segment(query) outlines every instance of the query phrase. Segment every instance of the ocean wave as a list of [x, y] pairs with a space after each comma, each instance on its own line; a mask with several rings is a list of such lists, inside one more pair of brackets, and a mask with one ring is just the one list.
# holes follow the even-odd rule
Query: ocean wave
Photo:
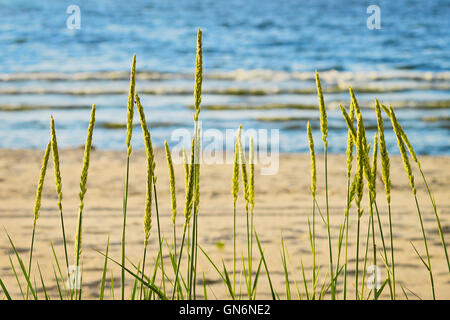
[[[321, 79], [327, 83], [332, 84], [338, 84], [348, 82], [387, 81], [388, 80], [402, 80], [423, 81], [427, 82], [434, 81], [450, 81], [450, 71], [435, 72], [408, 70], [368, 71], [355, 72], [334, 70], [320, 71]], [[271, 70], [265, 69], [256, 69], [250, 70], [238, 69], [231, 71], [205, 71], [204, 78], [207, 79], [237, 81], [259, 81], [280, 82], [293, 80], [302, 81], [314, 81], [314, 72], [286, 71]], [[102, 71], [100, 72], [87, 72], [69, 73], [47, 72], [13, 73], [6, 73], [0, 74], [0, 81], [6, 82], [21, 81], [82, 81], [105, 80], [129, 80], [129, 71]], [[184, 79], [193, 79], [193, 74], [189, 73], [179, 73], [148, 71], [140, 71], [136, 73], [136, 79], [141, 80], [158, 81]]]
[[[7, 95], [66, 95], [83, 96], [106, 95], [127, 95], [129, 90], [125, 89], [108, 88], [104, 86], [96, 87], [92, 86], [79, 88], [67, 87], [58, 88], [46, 86], [42, 87], [28, 87], [18, 86], [14, 87], [0, 88], [0, 94]], [[420, 83], [414, 82], [400, 85], [383, 82], [379, 84], [360, 84], [353, 87], [350, 82], [346, 85], [332, 86], [328, 86], [323, 89], [324, 93], [347, 93], [350, 86], [358, 93], [390, 93], [412, 91], [416, 90], [427, 91], [450, 91], [450, 83]], [[316, 94], [316, 87], [304, 88], [290, 88], [274, 87], [266, 88], [262, 87], [246, 88], [232, 86], [227, 88], [204, 89], [202, 93], [210, 95], [249, 96], [282, 95], [299, 95]], [[139, 94], [156, 95], [165, 95], [169, 96], [176, 95], [192, 95], [193, 88], [178, 88], [168, 85], [167, 87], [149, 88], [143, 88], [139, 90]]]

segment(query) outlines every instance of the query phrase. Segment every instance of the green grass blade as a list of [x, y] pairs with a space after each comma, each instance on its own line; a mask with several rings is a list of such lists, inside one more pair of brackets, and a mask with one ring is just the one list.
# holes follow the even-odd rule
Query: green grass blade
[[289, 275], [287, 267], [286, 255], [285, 248], [285, 244], [283, 239], [283, 237], [281, 241], [282, 245], [282, 248], [281, 255], [284, 273], [285, 277], [285, 281], [286, 293], [287, 300], [291, 300], [291, 293], [289, 281]]
[[265, 259], [263, 250], [262, 249], [261, 244], [257, 235], [256, 229], [254, 232], [255, 234], [255, 238], [257, 242], [258, 248], [259, 249], [262, 261], [263, 261], [270, 288], [273, 301], [274, 300], [276, 300], [276, 296], [277, 296], [276, 292], [274, 290], [270, 276], [270, 273]]
[[[156, 286], [141, 279], [141, 277], [137, 274], [134, 273], [126, 267], [122, 265], [122, 264], [115, 260], [110, 257], [107, 258], [119, 266], [129, 274], [140, 281], [147, 287], [159, 296], [159, 298], [163, 300], [167, 300], [167, 298]], [[105, 254], [101, 253], [100, 251], [96, 250], [98, 253], [105, 257], [106, 257]]]
[[12, 300], [10, 295], [6, 287], [0, 277], [0, 285], [5, 295], [8, 300]]
[[262, 263], [262, 258], [260, 258], [260, 259], [257, 270], [255, 274], [255, 277], [253, 286], [252, 291], [252, 295], [253, 299], [256, 299], [256, 290], [259, 277], [261, 269]]
[[60, 285], [59, 280], [57, 276], [56, 271], [54, 267], [53, 265], [53, 267], [54, 275], [57, 288], [60, 299], [61, 300], [63, 300], [63, 297]]
[[104, 296], [104, 292], [106, 279], [107, 267], [108, 258], [109, 246], [109, 235], [108, 237], [107, 244], [105, 254], [105, 258], [103, 271], [101, 284], [99, 300], [103, 300]]
[[51, 247], [54, 258], [57, 266], [61, 281], [62, 281], [64, 290], [67, 297], [67, 290], [63, 275], [60, 267], [59, 260], [57, 257], [56, 252], [54, 248], [52, 241], [51, 243]]
[[40, 263], [37, 263], [38, 267], [39, 274], [40, 276], [41, 284], [43, 289], [44, 295], [46, 300], [50, 300], [50, 299], [47, 292], [45, 284], [43, 278], [39, 264]]
[[9, 259], [11, 266], [12, 270], [15, 276], [19, 289], [21, 293], [21, 295], [23, 299], [24, 300], [25, 300], [25, 296], [23, 292], [21, 284], [17, 274], [16, 270], [12, 261], [11, 257], [9, 255]]
[[13, 242], [8, 233], [6, 233], [10, 243], [12, 247], [20, 266], [23, 274], [26, 280], [28, 287], [30, 290], [35, 300], [37, 300], [37, 295], [30, 280], [24, 264], [22, 259], [21, 259], [19, 254], [14, 245]]
[[204, 300], [208, 300], [206, 285], [205, 276], [204, 271], [202, 274], [203, 290]]
[[232, 283], [229, 276], [228, 272], [225, 265], [224, 261], [222, 259], [223, 268], [224, 272], [225, 280], [226, 285], [233, 300], [235, 300], [235, 296], [232, 287]]

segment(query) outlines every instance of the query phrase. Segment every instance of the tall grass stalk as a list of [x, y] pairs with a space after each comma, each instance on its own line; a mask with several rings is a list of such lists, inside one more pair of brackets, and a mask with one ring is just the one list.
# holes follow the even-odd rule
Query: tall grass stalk
[[427, 261], [426, 266], [429, 272], [430, 281], [431, 285], [433, 299], [437, 298], [435, 294], [434, 280], [431, 263], [427, 240], [422, 217], [417, 197], [417, 193], [414, 180], [414, 176], [412, 172], [409, 160], [407, 156], [405, 146], [394, 111], [391, 106], [389, 110], [391, 122], [396, 136], [397, 138], [397, 142], [401, 155], [404, 164], [405, 170], [409, 180], [411, 189], [413, 193], [416, 205], [418, 215], [422, 232], [423, 239], [426, 253]]
[[328, 192], [328, 174], [327, 153], [327, 149], [328, 143], [327, 139], [328, 133], [327, 117], [323, 94], [319, 76], [316, 69], [315, 75], [317, 91], [318, 96], [319, 100], [320, 118], [320, 124], [322, 135], [322, 139], [324, 144], [325, 184], [326, 208], [326, 216], [329, 252], [330, 276], [331, 282], [331, 296], [334, 301], [335, 298], [335, 292], [336, 286], [334, 277], [333, 262], [333, 258], [331, 236], [329, 213]]
[[[378, 141], [379, 142], [378, 136], [375, 132], [374, 143], [373, 157], [372, 170], [372, 183], [373, 187], [372, 202], [376, 212], [380, 235], [384, 257], [384, 261], [388, 267], [388, 257], [381, 220], [376, 200], [376, 189], [377, 167]], [[391, 299], [393, 299], [394, 294], [393, 291], [393, 286], [391, 276], [390, 269], [391, 268], [387, 267], [387, 283], [389, 287]], [[376, 286], [374, 287], [374, 299], [378, 299], [382, 289], [380, 287], [380, 292]], [[373, 214], [373, 208], [371, 208], [372, 212]]]
[[248, 275], [246, 279], [247, 290], [249, 300], [252, 296], [251, 292], [252, 274], [252, 264], [251, 242], [250, 238], [254, 235], [250, 234], [251, 230], [249, 212], [250, 196], [249, 177], [248, 176], [246, 160], [241, 138], [240, 135], [242, 128], [240, 125], [239, 138], [239, 145], [238, 143], [239, 157], [243, 186], [245, 205], [246, 216], [247, 246], [247, 255], [248, 271]]
[[[155, 172], [155, 164], [153, 150], [150, 133], [149, 133], [144, 111], [138, 94], [135, 94], [135, 98], [138, 111], [139, 114], [144, 137], [144, 142], [146, 150], [147, 166], [147, 183], [146, 206], [144, 221], [144, 228], [145, 234], [143, 262], [142, 281], [145, 275], [144, 272], [145, 260], [151, 224], [151, 216], [152, 194], [151, 189], [153, 185], [153, 190], [157, 220], [157, 225], [159, 248], [159, 253], [161, 257], [160, 263], [161, 267], [161, 277], [163, 288], [163, 294], [166, 295], [165, 282], [164, 262], [163, 260], [162, 247], [163, 239], [161, 235], [161, 231], [159, 215], [159, 209], [158, 205], [156, 184], [157, 178]], [[142, 285], [145, 282], [141, 281]], [[140, 293], [142, 293], [142, 289]]]
[[[249, 252], [250, 260], [250, 264], [249, 272], [253, 272], [252, 268], [253, 260], [253, 240], [254, 218], [255, 194], [255, 169], [254, 150], [253, 137], [250, 137], [249, 156], [249, 193], [250, 215], [250, 254]], [[257, 280], [257, 276], [255, 276], [255, 284]], [[252, 283], [250, 276], [250, 284]]]
[[161, 270], [161, 278], [163, 289], [163, 294], [165, 295], [166, 294], [165, 277], [166, 279], [164, 268], [164, 264], [163, 253], [162, 248], [163, 238], [161, 234], [160, 218], [159, 211], [158, 201], [156, 187], [156, 177], [154, 174], [153, 179], [153, 189], [155, 201], [155, 208], [157, 220], [158, 237], [159, 247], [159, 252], [161, 256], [160, 262]]
[[[421, 166], [421, 164], [409, 140], [400, 123], [397, 122], [397, 128], [401, 135], [403, 142], [405, 143], [409, 153], [413, 160], [416, 164], [420, 172], [426, 188], [429, 197], [432, 204], [433, 209], [441, 240], [441, 243], [444, 251], [448, 269], [450, 274], [450, 265], [449, 256], [447, 251], [447, 247], [443, 231], [438, 213], [436, 204]], [[387, 107], [382, 104], [380, 104], [383, 109], [391, 120], [391, 111]]]
[[75, 250], [76, 271], [75, 278], [78, 282], [78, 275], [80, 264], [81, 253], [82, 239], [82, 223], [84, 204], [84, 199], [87, 189], [87, 184], [88, 172], [90, 160], [90, 153], [92, 144], [92, 140], [93, 132], [95, 124], [95, 116], [96, 108], [95, 103], [92, 107], [90, 119], [86, 141], [85, 146], [82, 169], [81, 173], [80, 182], [80, 189], [79, 198], [80, 200], [78, 218], [77, 229], [76, 233]]
[[189, 300], [193, 296], [195, 300], [196, 293], [195, 289], [196, 283], [197, 248], [198, 230], [198, 221], [197, 223], [200, 195], [199, 186], [200, 164], [200, 154], [201, 150], [200, 141], [201, 143], [198, 119], [201, 108], [201, 99], [203, 75], [202, 58], [202, 32], [199, 27], [197, 34], [197, 41], [196, 64], [194, 86], [194, 104], [195, 112], [193, 116], [195, 126], [194, 139], [195, 142], [193, 147], [194, 161], [191, 165], [193, 166], [194, 181], [193, 196], [193, 209], [194, 213], [193, 216], [191, 252], [191, 258], [189, 270]]
[[356, 175], [355, 180], [356, 178], [355, 186], [357, 214], [358, 219], [357, 224], [356, 250], [355, 271], [355, 296], [358, 300], [358, 296], [359, 278], [358, 280], [359, 272], [359, 253], [360, 231], [361, 217], [363, 213], [363, 209], [361, 207], [361, 202], [363, 195], [364, 182], [363, 177], [363, 170], [364, 165], [363, 160], [365, 150], [363, 146], [363, 132], [362, 123], [360, 120], [361, 115], [357, 114], [358, 118], [357, 125], [358, 130], [357, 131], [356, 149], [357, 157], [357, 167], [355, 175]]
[[241, 127], [240, 127], [237, 134], [236, 139], [234, 153], [233, 175], [232, 182], [233, 209], [233, 292], [236, 292], [236, 203], [238, 198], [239, 186], [239, 148], [241, 131]]
[[51, 118], [51, 135], [52, 153], [54, 165], [56, 190], [58, 198], [58, 205], [60, 216], [62, 232], [63, 241], [65, 257], [66, 267], [66, 272], [68, 272], [69, 266], [66, 240], [64, 220], [63, 216], [62, 201], [63, 196], [62, 191], [62, 181], [60, 169], [59, 155], [56, 135], [54, 119], [52, 115]]
[[[33, 212], [34, 212], [33, 226], [32, 233], [30, 249], [29, 254], [28, 273], [28, 277], [32, 278], [31, 277], [31, 271], [33, 252], [35, 236], [37, 218], [38, 219], [40, 215], [41, 200], [44, 182], [45, 177], [51, 148], [51, 139], [47, 145], [45, 151], [42, 162], [38, 184], [36, 194], [34, 208]], [[28, 300], [30, 286], [28, 284], [27, 289], [26, 297]]]
[[[126, 142], [127, 150], [126, 169], [124, 182], [123, 201], [123, 217], [122, 240], [122, 257], [121, 261], [123, 266], [125, 266], [125, 260], [126, 252], [125, 254], [126, 232], [127, 204], [128, 196], [129, 169], [129, 165], [132, 148], [131, 143], [133, 124], [134, 107], [135, 89], [135, 80], [136, 58], [136, 54], [133, 55], [132, 64], [130, 78], [130, 85], [128, 98], [127, 111], [127, 125]], [[121, 273], [121, 297], [123, 301], [125, 298], [125, 270], [126, 269], [122, 268]]]
[[315, 300], [316, 289], [315, 291], [316, 277], [316, 250], [315, 221], [315, 205], [316, 201], [317, 179], [317, 174], [315, 153], [314, 142], [310, 124], [309, 120], [307, 123], [307, 127], [308, 143], [310, 152], [311, 172], [311, 194], [313, 199], [312, 206], [312, 225], [310, 235], [310, 243], [312, 255], [312, 289], [311, 298]]
[[[370, 183], [372, 191], [369, 197], [369, 202], [370, 216], [372, 227], [372, 233], [373, 255], [373, 265], [377, 267], [377, 250], [375, 230], [374, 212], [373, 207], [376, 200], [376, 174], [377, 164], [378, 142], [378, 136], [376, 132], [374, 136], [373, 147], [373, 159], [371, 175], [371, 181]], [[374, 299], [378, 298], [377, 297], [377, 287], [376, 282], [374, 282], [373, 291], [374, 289]], [[375, 277], [374, 281], [376, 281]]]
[[176, 267], [177, 268], [175, 274], [174, 287], [172, 295], [172, 299], [174, 299], [178, 284], [180, 285], [178, 282], [179, 272], [181, 264], [181, 259], [183, 254], [183, 250], [186, 236], [186, 232], [188, 227], [190, 223], [192, 208], [193, 199], [194, 179], [194, 159], [195, 137], [192, 140], [191, 148], [190, 161], [188, 165], [189, 169], [187, 179], [187, 186], [185, 194], [184, 214], [185, 220], [180, 250], [178, 260]]
[[[146, 154], [146, 198], [145, 202], [144, 225], [144, 247], [142, 269], [142, 277], [144, 277], [145, 273], [146, 254], [152, 225], [151, 212], [152, 214], [152, 186], [153, 182], [155, 165], [154, 156], [150, 133], [148, 129], [144, 110], [139, 97], [138, 93], [136, 91], [135, 96], [136, 105], [140, 119], [141, 126], [143, 134]], [[140, 293], [140, 297], [142, 297], [143, 284], [141, 283]]]
[[[345, 242], [344, 265], [344, 269], [343, 292], [343, 299], [346, 300], [347, 296], [347, 276], [348, 254], [348, 240], [349, 218], [349, 212], [352, 200], [350, 193], [351, 193], [350, 186], [351, 176], [353, 157], [353, 153], [354, 145], [351, 130], [349, 127], [348, 132], [346, 154], [347, 169], [346, 173], [347, 177], [347, 196], [345, 216]], [[354, 108], [352, 102], [350, 105], [350, 120], [353, 125], [354, 122]]]
[[[375, 107], [377, 119], [377, 126], [379, 138], [380, 148], [380, 153], [382, 168], [382, 175], [388, 208], [389, 229], [390, 233], [391, 261], [390, 267], [392, 274], [392, 299], [396, 300], [396, 289], [395, 270], [394, 247], [393, 232], [391, 210], [391, 196], [390, 192], [391, 190], [390, 167], [390, 161], [389, 156], [386, 145], [384, 133], [384, 126], [379, 103], [378, 100], [375, 100]], [[386, 265], [388, 262], [386, 260]]]
[[171, 201], [172, 220], [173, 228], [173, 244], [174, 254], [175, 260], [177, 255], [176, 246], [176, 215], [177, 211], [176, 196], [175, 175], [174, 170], [171, 154], [167, 141], [164, 142], [165, 147], [166, 157], [168, 166], [169, 174], [169, 181]]

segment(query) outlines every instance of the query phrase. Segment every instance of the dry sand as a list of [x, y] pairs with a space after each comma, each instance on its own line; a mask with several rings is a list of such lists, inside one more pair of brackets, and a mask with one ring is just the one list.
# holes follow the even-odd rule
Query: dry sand
[[[285, 296], [284, 278], [280, 255], [282, 235], [288, 247], [293, 296], [297, 297], [294, 279], [304, 293], [299, 264], [302, 259], [309, 282], [311, 275], [311, 260], [308, 234], [307, 219], [311, 214], [309, 154], [282, 154], [280, 158], [280, 170], [276, 175], [263, 176], [258, 173], [256, 177], [256, 204], [254, 216], [256, 228], [263, 245], [274, 285], [281, 297]], [[122, 217], [122, 194], [125, 158], [124, 152], [104, 151], [92, 151], [83, 223], [84, 298], [98, 298], [104, 258], [93, 249], [104, 251], [109, 234], [111, 256], [120, 260]], [[27, 261], [32, 228], [34, 196], [43, 152], [36, 150], [3, 150], [0, 159], [0, 225], [5, 227], [13, 239], [23, 258]], [[431, 298], [428, 273], [413, 250], [411, 241], [423, 255], [424, 250], [418, 218], [413, 197], [399, 157], [392, 157], [392, 207], [397, 280], [404, 286], [409, 297]], [[233, 209], [231, 191], [232, 165], [202, 165], [201, 170], [201, 196], [199, 220], [199, 243], [219, 265], [224, 258], [228, 270], [232, 270], [232, 254]], [[60, 222], [54, 184], [53, 166], [51, 164], [45, 181], [41, 213], [37, 226], [34, 261], [39, 263], [48, 288], [56, 298], [56, 291], [53, 275], [53, 263], [50, 242], [54, 243], [60, 262], [64, 264]], [[143, 214], [145, 194], [145, 155], [143, 151], [133, 151], [131, 164], [127, 229], [127, 257], [135, 263], [141, 258], [143, 247]], [[69, 248], [69, 259], [73, 261], [73, 246], [77, 215], [80, 170], [83, 149], [64, 150], [60, 153], [64, 195], [63, 204]], [[450, 281], [431, 205], [421, 180], [416, 172], [419, 198], [430, 248], [437, 298], [450, 298]], [[421, 162], [437, 203], [447, 241], [450, 241], [450, 201], [448, 196], [450, 176], [450, 158], [422, 156]], [[343, 217], [346, 198], [345, 155], [329, 155], [329, 196], [332, 237], [335, 262], [338, 229]], [[163, 152], [157, 149], [157, 185], [162, 229], [168, 242], [172, 244], [172, 232], [167, 167]], [[16, 299], [20, 294], [10, 268], [8, 256], [15, 258], [3, 230], [0, 235], [0, 276]], [[199, 274], [204, 271], [208, 287], [208, 298], [226, 298], [226, 290], [218, 275], [199, 250]], [[318, 217], [317, 224], [318, 265], [320, 264], [320, 276], [324, 277], [328, 269], [328, 251], [325, 227]], [[178, 202], [177, 233], [180, 242], [184, 219], [182, 212], [184, 201], [184, 173], [182, 165], [175, 166]], [[349, 255], [349, 290], [354, 291], [354, 271], [356, 214], [353, 209], [350, 214]], [[246, 252], [246, 231], [244, 205], [241, 199], [238, 204], [238, 253]], [[385, 196], [379, 173], [378, 186], [378, 203], [387, 244], [389, 237]], [[325, 211], [325, 195], [323, 185], [323, 158], [318, 156], [318, 203]], [[147, 270], [152, 266], [156, 256], [156, 218], [154, 214]], [[264, 273], [259, 281], [257, 298], [270, 298], [266, 278]], [[367, 200], [363, 199], [366, 212], [362, 219], [362, 248], [364, 248], [368, 217]], [[120, 270], [111, 264], [117, 296], [120, 292]], [[165, 247], [165, 268], [169, 270], [169, 258]], [[129, 295], [133, 280], [127, 277]], [[404, 298], [399, 284], [396, 295]], [[255, 246], [255, 270], [259, 255]], [[382, 265], [381, 255], [378, 254], [378, 266]], [[38, 281], [36, 267], [32, 272]], [[242, 263], [238, 263], [238, 271], [242, 269]], [[199, 295], [203, 295], [199, 281]], [[373, 256], [369, 250], [370, 264]], [[108, 281], [107, 299], [110, 294]], [[379, 238], [377, 247], [382, 248]]]

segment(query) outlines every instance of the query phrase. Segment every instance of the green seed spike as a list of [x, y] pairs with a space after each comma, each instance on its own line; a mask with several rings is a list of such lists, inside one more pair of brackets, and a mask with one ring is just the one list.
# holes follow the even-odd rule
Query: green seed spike
[[58, 149], [55, 129], [55, 125], [53, 117], [51, 115], [51, 141], [53, 158], [55, 174], [55, 180], [56, 190], [58, 198], [58, 206], [61, 210], [62, 208], [62, 180], [60, 170], [59, 154]]
[[327, 144], [327, 137], [328, 133], [327, 116], [326, 111], [322, 89], [318, 72], [316, 69], [315, 74], [316, 84], [318, 97], [319, 99], [320, 119], [321, 129], [322, 135], [322, 139], [325, 145], [326, 148]]
[[170, 189], [171, 199], [172, 219], [172, 223], [175, 224], [176, 212], [176, 196], [175, 181], [175, 177], [173, 164], [171, 155], [169, 147], [167, 143], [167, 141], [164, 142], [165, 146], [165, 149], [168, 166], [169, 172]]
[[[352, 165], [353, 157], [353, 146], [354, 148], [352, 133], [350, 127], [348, 130], [347, 146], [346, 150], [347, 160], [346, 158], [347, 164], [347, 177], [350, 178], [351, 174]], [[349, 123], [350, 121], [352, 125], [354, 121], [354, 109], [352, 103], [350, 106], [350, 110]], [[341, 109], [343, 109], [342, 105], [341, 107], [340, 105]], [[345, 108], [344, 111], [345, 113]]]
[[241, 128], [239, 128], [238, 133], [236, 138], [234, 156], [233, 174], [232, 183], [232, 189], [233, 201], [234, 205], [236, 205], [237, 197], [238, 199], [239, 185], [239, 146], [240, 140]]
[[[353, 105], [356, 115], [361, 114], [361, 110], [357, 101], [356, 97], [352, 88], [350, 86], [349, 91], [351, 98], [351, 104]], [[363, 142], [364, 146], [367, 146], [367, 142], [366, 137], [365, 127], [364, 126], [362, 127], [363, 133]]]
[[248, 208], [249, 200], [249, 187], [247, 171], [245, 156], [243, 149], [242, 142], [240, 135], [242, 129], [242, 125], [240, 126], [239, 137], [239, 143], [238, 147], [239, 155], [239, 161], [241, 165], [241, 171], [243, 183], [244, 197], [244, 198], [246, 202], [246, 209]]
[[373, 198], [372, 196], [372, 201], [375, 201], [376, 197], [376, 186], [377, 168], [377, 164], [378, 144], [378, 136], [375, 132], [374, 136], [372, 160], [372, 165], [371, 169], [372, 169], [371, 175], [372, 181], [371, 186], [372, 184], [372, 192]]
[[255, 172], [254, 174], [255, 169], [254, 156], [254, 152], [253, 137], [250, 138], [249, 160], [249, 165], [250, 169], [249, 176], [249, 201], [251, 209], [252, 214], [254, 212], [253, 211], [255, 203]]
[[395, 134], [397, 138], [397, 141], [406, 173], [408, 177], [412, 191], [413, 191], [414, 195], [416, 195], [416, 189], [415, 185], [414, 178], [409, 160], [406, 151], [405, 145], [402, 139], [402, 137], [400, 131], [398, 122], [391, 106], [390, 109], [391, 120]]
[[[363, 178], [364, 162], [364, 157], [366, 153], [363, 142], [363, 134], [362, 121], [358, 119], [357, 128], [358, 128], [357, 135], [357, 142], [356, 146], [357, 154], [357, 163], [356, 178], [355, 176], [356, 182], [356, 197], [357, 211], [358, 217], [361, 217], [363, 212], [361, 209], [361, 202], [363, 195], [364, 182]], [[361, 115], [357, 114], [360, 119]]]
[[309, 145], [310, 152], [311, 170], [311, 193], [313, 197], [314, 198], [315, 198], [317, 186], [317, 178], [316, 161], [315, 156], [314, 143], [311, 128], [309, 120], [307, 123], [307, 130]]
[[192, 141], [190, 159], [190, 166], [189, 171], [190, 169], [188, 180], [188, 186], [185, 198], [184, 214], [185, 218], [185, 224], [188, 225], [190, 221], [193, 202], [194, 182], [195, 178], [194, 173], [194, 161], [195, 138], [193, 138]]
[[94, 103], [92, 107], [91, 113], [87, 136], [85, 146], [83, 161], [82, 170], [80, 180], [80, 188], [79, 199], [80, 199], [78, 220], [76, 236], [75, 247], [75, 254], [77, 266], [79, 265], [79, 258], [81, 254], [82, 236], [82, 220], [84, 204], [84, 199], [87, 189], [87, 184], [88, 172], [90, 160], [90, 153], [92, 144], [92, 140], [93, 132], [95, 124], [95, 115], [96, 107]]
[[47, 143], [46, 149], [44, 155], [40, 172], [39, 180], [37, 188], [35, 201], [34, 208], [33, 213], [34, 211], [34, 224], [35, 224], [40, 215], [41, 200], [42, 196], [43, 186], [45, 178], [48, 161], [50, 152], [51, 144], [51, 140]]
[[135, 99], [138, 112], [140, 119], [141, 126], [144, 138], [144, 142], [146, 153], [147, 169], [146, 178], [146, 195], [145, 208], [144, 221], [145, 243], [147, 244], [149, 239], [152, 222], [151, 216], [152, 202], [152, 186], [155, 179], [154, 168], [155, 170], [155, 165], [153, 149], [151, 140], [151, 136], [149, 132], [144, 111], [143, 107], [140, 100], [138, 93], [136, 91], [135, 95]]
[[379, 101], [375, 98], [375, 107], [377, 119], [377, 123], [379, 139], [380, 147], [380, 153], [382, 168], [382, 176], [386, 195], [388, 203], [390, 203], [391, 196], [390, 195], [391, 188], [390, 171], [390, 161], [388, 151], [386, 145], [384, 133], [384, 125], [381, 113], [380, 105]]
[[[349, 132], [353, 140], [353, 142], [356, 146], [357, 137], [357, 133], [353, 123], [354, 123], [354, 118], [352, 122], [352, 120], [349, 115], [346, 111], [344, 107], [341, 105], [340, 104], [340, 108], [345, 120], [348, 127]], [[354, 115], [354, 112], [353, 113]]]
[[128, 157], [130, 156], [132, 148], [131, 146], [131, 142], [133, 125], [134, 105], [135, 89], [135, 81], [136, 59], [136, 54], [133, 55], [132, 64], [130, 78], [130, 86], [128, 98], [127, 109], [127, 134], [126, 138], [127, 152]]
[[199, 27], [197, 35], [197, 43], [196, 64], [194, 90], [194, 106], [195, 108], [194, 121], [198, 121], [198, 116], [200, 112], [201, 107], [200, 106], [201, 102], [202, 84], [203, 77], [202, 76], [202, 32]]

